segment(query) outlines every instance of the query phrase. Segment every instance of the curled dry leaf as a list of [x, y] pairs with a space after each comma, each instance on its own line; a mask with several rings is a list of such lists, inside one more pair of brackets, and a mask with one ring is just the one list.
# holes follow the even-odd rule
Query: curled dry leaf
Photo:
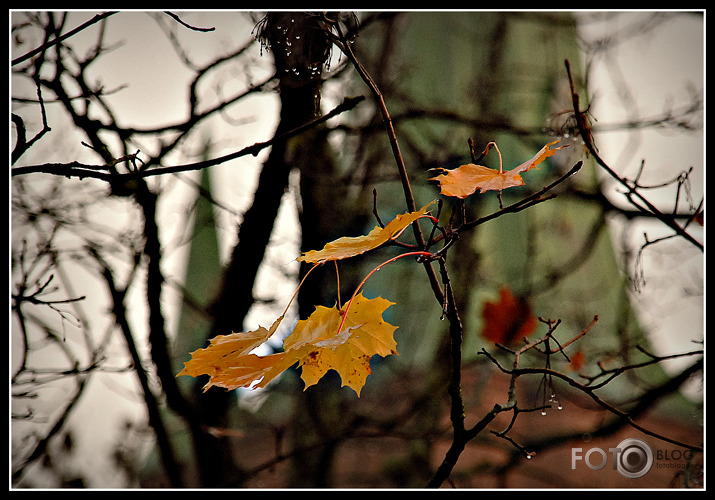
[[197, 377], [201, 375], [209, 375], [209, 381], [204, 387], [204, 392], [213, 385], [229, 389], [251, 386], [255, 381], [259, 381], [258, 387], [262, 387], [295, 363], [294, 359], [288, 358], [281, 353], [260, 357], [250, 353], [269, 339], [277, 329], [284, 317], [280, 316], [269, 329], [262, 327], [250, 332], [215, 336], [208, 347], [199, 349], [191, 353], [191, 359], [185, 363], [184, 369], [176, 376], [186, 375]]
[[366, 235], [357, 237], [342, 237], [326, 244], [322, 250], [309, 250], [296, 260], [312, 263], [343, 259], [353, 257], [378, 247], [398, 235], [407, 227], [415, 221], [426, 214], [428, 207], [436, 202], [433, 201], [419, 210], [399, 215], [383, 227], [377, 226]]
[[[370, 362], [373, 355], [385, 356], [398, 353], [393, 335], [396, 327], [384, 321], [382, 313], [394, 303], [380, 297], [371, 300], [358, 293], [352, 301], [339, 309], [335, 306], [331, 308], [320, 306], [306, 319], [298, 322], [291, 335], [284, 339], [284, 352], [262, 356], [258, 356], [250, 352], [267, 340], [277, 329], [284, 316], [279, 317], [269, 329], [261, 328], [251, 332], [218, 336], [212, 340], [209, 346], [193, 352], [192, 357], [177, 376], [186, 375], [192, 376], [209, 375], [209, 382], [204, 386], [204, 390], [216, 386], [231, 390], [241, 387], [250, 388], [264, 387], [284, 371], [297, 363], [302, 369], [302, 375], [306, 388], [313, 385], [331, 369], [338, 371], [344, 386], [350, 386], [359, 396], [367, 377], [371, 373]], [[342, 330], [338, 332], [342, 321]]]
[[474, 193], [478, 188], [482, 194], [489, 190], [501, 190], [511, 187], [520, 186], [525, 184], [520, 174], [536, 166], [566, 146], [551, 149], [551, 146], [560, 141], [554, 141], [545, 145], [534, 157], [511, 170], [501, 171], [476, 164], [467, 164], [451, 170], [442, 169], [443, 173], [430, 179], [438, 182], [441, 188], [441, 194], [462, 199]]

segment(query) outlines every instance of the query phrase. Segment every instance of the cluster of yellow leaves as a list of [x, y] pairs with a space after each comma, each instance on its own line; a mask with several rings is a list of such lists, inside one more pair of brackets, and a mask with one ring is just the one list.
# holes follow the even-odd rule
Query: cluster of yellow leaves
[[534, 157], [511, 170], [505, 171], [498, 170], [470, 163], [451, 170], [441, 169], [443, 173], [430, 179], [438, 182], [441, 188], [441, 194], [462, 199], [468, 197], [479, 189], [481, 193], [491, 190], [501, 190], [511, 187], [520, 186], [525, 184], [520, 174], [534, 168], [557, 151], [568, 146], [563, 146], [552, 149], [552, 145], [560, 141], [553, 141], [544, 146]]
[[278, 328], [284, 316], [279, 317], [269, 329], [261, 327], [251, 332], [217, 336], [211, 341], [209, 346], [193, 352], [192, 357], [178, 375], [189, 375], [195, 377], [206, 374], [211, 378], [203, 390], [216, 386], [231, 390], [241, 387], [263, 387], [287, 369], [296, 364], [302, 368], [302, 377], [306, 388], [313, 385], [331, 369], [336, 370], [341, 377], [343, 386], [351, 387], [359, 395], [370, 371], [370, 361], [373, 355], [385, 356], [397, 353], [393, 335], [396, 327], [384, 321], [382, 313], [394, 303], [380, 297], [371, 300], [358, 293], [352, 301], [341, 308], [319, 306], [308, 318], [297, 323], [292, 333], [285, 339], [283, 352], [261, 356], [250, 353], [257, 347], [264, 343]]
[[[301, 375], [306, 387], [313, 385], [331, 369], [338, 372], [344, 385], [353, 388], [359, 396], [370, 372], [370, 360], [375, 355], [385, 356], [397, 353], [393, 334], [396, 328], [383, 320], [382, 313], [394, 303], [380, 297], [369, 299], [358, 293], [341, 308], [319, 306], [308, 318], [297, 323], [292, 333], [285, 339], [283, 352], [262, 356], [253, 354], [254, 350], [267, 341], [277, 330], [284, 317], [279, 317], [269, 329], [262, 327], [250, 332], [220, 335], [212, 339], [208, 347], [195, 350], [179, 374], [192, 376], [209, 375], [209, 381], [203, 390], [216, 386], [231, 390], [241, 387], [252, 388], [264, 387], [284, 371], [297, 364], [301, 369]], [[312, 263], [320, 263], [352, 257], [376, 248], [401, 234], [409, 225], [425, 215], [433, 202], [416, 211], [399, 215], [384, 227], [377, 226], [365, 236], [340, 238], [325, 245], [322, 250], [307, 252], [297, 260]]]

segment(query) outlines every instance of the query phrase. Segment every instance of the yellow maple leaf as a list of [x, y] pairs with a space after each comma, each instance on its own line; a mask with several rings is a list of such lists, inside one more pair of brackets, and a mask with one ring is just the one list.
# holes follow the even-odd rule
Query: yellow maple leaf
[[309, 250], [296, 260], [312, 263], [343, 259], [355, 256], [378, 247], [398, 235], [407, 227], [415, 221], [426, 214], [428, 208], [434, 201], [416, 211], [399, 215], [383, 227], [377, 226], [366, 235], [355, 237], [342, 237], [326, 244], [322, 250]]
[[442, 169], [443, 173], [430, 179], [438, 182], [441, 188], [441, 194], [462, 199], [474, 193], [478, 189], [483, 193], [489, 190], [501, 190], [511, 187], [520, 186], [525, 184], [520, 174], [536, 166], [567, 145], [552, 149], [550, 146], [560, 141], [557, 140], [546, 144], [534, 157], [511, 170], [503, 171], [489, 168], [481, 165], [467, 164], [451, 170]]
[[178, 375], [198, 376], [206, 374], [211, 377], [203, 390], [216, 386], [231, 390], [241, 387], [263, 387], [281, 373], [297, 363], [302, 367], [302, 375], [306, 388], [314, 384], [332, 368], [340, 374], [344, 386], [350, 386], [359, 396], [367, 377], [371, 373], [369, 363], [373, 355], [385, 356], [397, 353], [393, 334], [396, 327], [385, 322], [382, 317], [383, 312], [394, 303], [382, 298], [367, 299], [361, 293], [340, 309], [320, 306], [307, 319], [298, 322], [291, 335], [284, 340], [284, 352], [263, 356], [249, 353], [275, 332], [283, 317], [276, 320], [270, 329], [260, 328], [252, 332], [232, 334], [213, 338], [209, 346], [193, 352], [192, 357]]
[[[319, 306], [309, 318], [298, 322], [294, 331], [284, 342], [286, 353], [307, 344], [316, 347], [299, 361], [302, 368], [301, 376], [307, 387], [312, 386], [332, 368], [341, 376], [343, 386], [350, 386], [359, 396], [367, 377], [371, 373], [370, 362], [373, 355], [385, 356], [398, 353], [393, 335], [396, 328], [383, 320], [382, 313], [394, 303], [380, 297], [368, 300], [360, 293], [349, 303], [339, 310], [336, 306], [330, 308]], [[342, 321], [342, 330], [337, 333]]]

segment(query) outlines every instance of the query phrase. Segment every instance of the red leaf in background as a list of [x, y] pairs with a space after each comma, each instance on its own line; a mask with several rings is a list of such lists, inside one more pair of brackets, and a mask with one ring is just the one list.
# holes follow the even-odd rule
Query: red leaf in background
[[586, 362], [584, 353], [582, 351], [578, 351], [570, 357], [569, 369], [575, 371], [580, 371]]
[[535, 331], [537, 324], [536, 318], [532, 313], [530, 305], [524, 298], [515, 296], [507, 286], [502, 286], [499, 300], [495, 302], [486, 302], [483, 307], [482, 318], [483, 318], [482, 337], [489, 341], [506, 345], [512, 344], [531, 334]]

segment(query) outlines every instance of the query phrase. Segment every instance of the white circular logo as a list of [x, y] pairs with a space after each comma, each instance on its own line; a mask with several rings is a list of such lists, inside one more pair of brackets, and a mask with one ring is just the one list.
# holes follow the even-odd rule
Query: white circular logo
[[616, 467], [619, 473], [628, 478], [638, 478], [644, 476], [651, 469], [654, 460], [653, 453], [649, 445], [641, 440], [633, 438], [624, 439], [618, 446], [619, 452], [616, 462]]

